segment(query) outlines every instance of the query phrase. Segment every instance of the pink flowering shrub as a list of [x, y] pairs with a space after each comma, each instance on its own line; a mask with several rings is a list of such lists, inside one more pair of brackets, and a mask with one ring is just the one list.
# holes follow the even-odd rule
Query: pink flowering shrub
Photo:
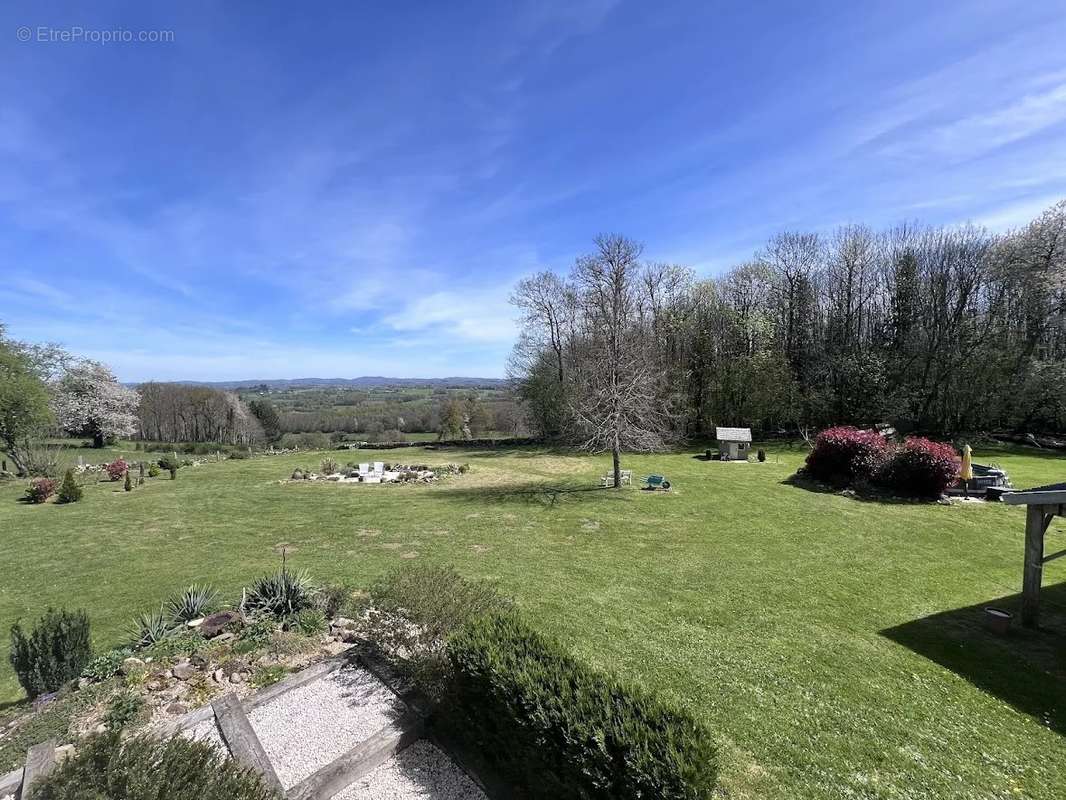
[[119, 458], [109, 464], [105, 465], [105, 469], [108, 474], [111, 481], [118, 481], [128, 472], [128, 464], [124, 459]]
[[878, 476], [878, 482], [897, 495], [922, 498], [938, 498], [958, 479], [961, 464], [959, 456], [950, 444], [940, 443], [921, 437], [909, 437], [901, 447], [896, 448]]
[[890, 455], [888, 443], [880, 434], [847, 426], [838, 426], [823, 430], [816, 438], [813, 449], [806, 459], [806, 470], [813, 477], [838, 485], [850, 484], [858, 480], [869, 480], [878, 474]]
[[54, 479], [42, 477], [32, 479], [29, 486], [26, 490], [26, 495], [29, 502], [36, 504], [40, 504], [44, 502], [55, 493], [58, 481]]

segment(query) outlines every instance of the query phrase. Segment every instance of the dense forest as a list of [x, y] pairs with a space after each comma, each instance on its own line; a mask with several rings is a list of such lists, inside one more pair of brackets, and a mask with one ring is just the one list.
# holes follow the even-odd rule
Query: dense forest
[[[608, 380], [631, 385], [631, 396], [660, 438], [705, 435], [717, 425], [747, 425], [764, 432], [889, 421], [901, 430], [945, 435], [981, 430], [1066, 431], [1066, 209], [1064, 200], [1022, 229], [998, 235], [976, 226], [926, 227], [908, 223], [882, 232], [854, 224], [829, 233], [787, 232], [773, 236], [752, 260], [714, 278], [698, 280], [691, 269], [645, 261], [640, 245], [622, 237], [600, 237], [592, 254], [579, 258], [569, 277], [546, 271], [520, 283], [512, 300], [523, 314], [523, 330], [509, 364], [533, 432], [588, 443], [595, 438], [586, 415], [593, 377], [610, 351], [618, 367]], [[631, 435], [642, 426], [629, 419]]]

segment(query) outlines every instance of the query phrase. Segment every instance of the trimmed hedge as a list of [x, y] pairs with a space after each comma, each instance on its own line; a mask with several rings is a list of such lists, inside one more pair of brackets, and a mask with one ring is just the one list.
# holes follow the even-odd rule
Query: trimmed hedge
[[164, 797], [176, 800], [282, 800], [275, 793], [263, 785], [257, 775], [233, 761], [224, 760], [212, 745], [177, 736], [164, 740], [136, 736], [124, 742], [119, 731], [89, 737], [79, 748], [76, 755], [65, 760], [33, 790], [31, 800], [95, 800], [99, 798], [121, 798], [125, 800], [159, 800]]
[[939, 498], [958, 478], [961, 465], [960, 458], [952, 446], [920, 437], [910, 437], [894, 451], [878, 477], [878, 481], [896, 494], [910, 497], [929, 498]]
[[464, 746], [480, 755], [499, 778], [508, 783], [515, 797], [560, 800], [597, 798], [635, 800], [701, 800], [711, 797], [717, 780], [717, 751], [709, 731], [684, 712], [666, 706], [653, 695], [579, 663], [556, 642], [535, 632], [513, 613], [485, 615], [470, 622], [450, 640], [447, 651], [452, 671], [452, 690], [441, 709], [440, 724]]
[[845, 485], [861, 479], [869, 480], [878, 473], [889, 456], [889, 443], [876, 431], [865, 431], [849, 426], [838, 426], [823, 430], [816, 437], [813, 449], [806, 459], [806, 471], [814, 477], [838, 485]]

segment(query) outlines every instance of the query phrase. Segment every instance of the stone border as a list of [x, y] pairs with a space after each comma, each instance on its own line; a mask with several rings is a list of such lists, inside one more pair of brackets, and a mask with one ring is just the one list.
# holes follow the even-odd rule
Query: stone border
[[9, 795], [14, 796], [21, 785], [24, 772], [23, 767], [19, 767], [14, 770], [0, 777], [0, 798]]

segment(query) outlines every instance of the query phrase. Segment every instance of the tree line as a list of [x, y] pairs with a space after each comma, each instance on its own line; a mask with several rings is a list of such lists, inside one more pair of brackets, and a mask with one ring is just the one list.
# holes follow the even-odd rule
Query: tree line
[[522, 328], [509, 367], [535, 433], [604, 449], [616, 436], [637, 449], [657, 446], [673, 437], [709, 435], [716, 425], [749, 426], [764, 432], [889, 421], [901, 430], [943, 435], [980, 430], [1066, 431], [1066, 209], [1064, 200], [1021, 229], [998, 235], [976, 226], [936, 227], [907, 224], [880, 231], [860, 225], [844, 226], [830, 233], [785, 232], [775, 235], [749, 261], [711, 279], [698, 279], [692, 269], [644, 260], [641, 245], [621, 236], [599, 237], [593, 252], [578, 259], [568, 276], [545, 271], [519, 283], [511, 300], [522, 312]]
[[[494, 430], [516, 435], [523, 431], [524, 416], [514, 400], [503, 398], [483, 400], [474, 394], [458, 393], [409, 403], [371, 401], [331, 408], [307, 410], [279, 410], [279, 426], [284, 433], [310, 432], [364, 434], [370, 439], [399, 441], [404, 433], [442, 433], [453, 438], [452, 433], [465, 425], [475, 437]], [[458, 417], [465, 417], [465, 421], [455, 422]]]
[[122, 384], [105, 364], [74, 356], [58, 346], [30, 344], [9, 339], [0, 323], [0, 446], [20, 475], [52, 474], [58, 462], [56, 448], [48, 440], [60, 435], [88, 437], [96, 448], [119, 439], [249, 446], [279, 443], [294, 432], [361, 433], [375, 440], [401, 440], [405, 431], [433, 430], [443, 438], [472, 438], [496, 429], [517, 433], [522, 419], [513, 402], [504, 399], [485, 404], [474, 393], [445, 395], [403, 409], [397, 404], [369, 404], [356, 415], [333, 408], [307, 413], [281, 412], [265, 397], [256, 396], [246, 401], [234, 392], [198, 385], [147, 381], [133, 388]]

